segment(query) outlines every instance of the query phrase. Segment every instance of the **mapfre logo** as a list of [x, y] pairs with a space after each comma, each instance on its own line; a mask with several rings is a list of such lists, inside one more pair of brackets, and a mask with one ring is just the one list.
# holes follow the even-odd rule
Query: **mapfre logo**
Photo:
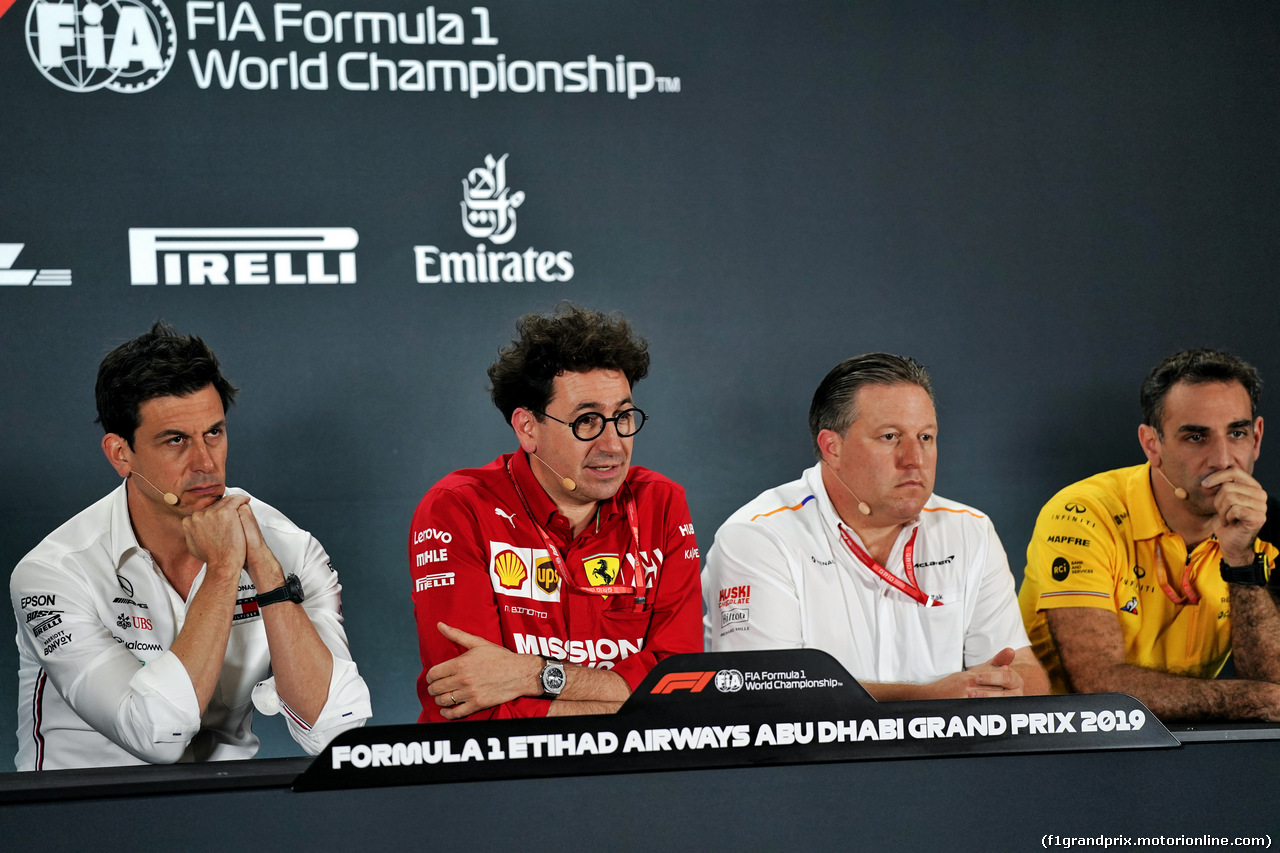
[[[474, 252], [445, 252], [435, 245], [416, 245], [414, 249], [417, 282], [428, 284], [451, 283], [516, 283], [569, 281], [573, 276], [572, 252], [564, 251], [541, 251], [531, 246], [524, 251], [493, 251], [483, 243], [478, 243]], [[471, 169], [462, 183], [461, 215], [463, 229], [471, 238], [488, 240], [494, 246], [505, 246], [515, 237], [518, 222], [517, 211], [525, 202], [525, 192], [512, 190], [507, 184], [506, 165], [508, 153], [498, 159], [486, 154], [483, 166]]]
[[312, 227], [308, 228], [129, 228], [131, 285], [181, 285], [352, 284], [356, 282], [356, 247], [360, 238], [355, 229], [347, 227]]
[[176, 29], [170, 12], [161, 0], [104, 0], [100, 2], [73, 0], [34, 0], [28, 11], [25, 30], [29, 54], [41, 73], [55, 85], [72, 92], [89, 92], [104, 88], [117, 92], [134, 93], [150, 89], [166, 76], [174, 63], [177, 47]]

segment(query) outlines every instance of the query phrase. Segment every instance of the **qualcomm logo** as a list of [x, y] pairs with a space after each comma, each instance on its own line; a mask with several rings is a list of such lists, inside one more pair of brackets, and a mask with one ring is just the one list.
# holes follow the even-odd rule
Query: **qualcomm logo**
[[72, 274], [70, 269], [12, 269], [13, 264], [25, 246], [25, 243], [0, 243], [0, 286], [70, 286], [72, 282]]
[[118, 92], [133, 93], [147, 90], [164, 78], [174, 63], [177, 41], [173, 18], [162, 0], [103, 0], [99, 2], [72, 0], [34, 0], [28, 11], [25, 30], [29, 54], [41, 73], [57, 86], [72, 92], [89, 92], [104, 88]]
[[354, 251], [359, 239], [356, 229], [347, 227], [305, 228], [129, 228], [131, 285], [157, 285], [163, 277], [164, 285], [203, 285], [326, 284], [333, 283], [350, 284], [356, 282], [356, 260]]
[[[531, 246], [523, 252], [492, 251], [481, 242], [474, 252], [444, 252], [434, 245], [419, 245], [414, 247], [417, 282], [422, 283], [476, 283], [569, 281], [573, 276], [572, 253], [565, 251], [539, 251]], [[473, 239], [485, 239], [495, 246], [504, 246], [514, 238], [517, 227], [517, 210], [525, 201], [524, 191], [512, 192], [506, 180], [506, 162], [509, 155], [505, 153], [500, 159], [486, 154], [483, 167], [473, 168], [462, 182], [462, 199], [460, 203], [463, 229]]]

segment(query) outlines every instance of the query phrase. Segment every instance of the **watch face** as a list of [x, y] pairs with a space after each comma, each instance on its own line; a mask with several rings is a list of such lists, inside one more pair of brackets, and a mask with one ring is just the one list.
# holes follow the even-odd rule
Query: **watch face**
[[559, 664], [549, 663], [543, 671], [542, 676], [542, 680], [544, 688], [547, 692], [558, 693], [563, 689], [566, 680], [563, 666]]

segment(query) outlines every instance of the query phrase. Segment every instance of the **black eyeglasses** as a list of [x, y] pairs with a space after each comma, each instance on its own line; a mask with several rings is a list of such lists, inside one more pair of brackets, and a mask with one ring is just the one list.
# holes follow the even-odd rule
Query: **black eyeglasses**
[[646, 414], [636, 407], [621, 412], [610, 419], [597, 412], [586, 412], [570, 423], [554, 417], [545, 412], [540, 413], [544, 416], [570, 427], [575, 437], [581, 441], [590, 441], [599, 437], [604, 431], [608, 423], [613, 422], [619, 437], [630, 437], [639, 432], [646, 420]]

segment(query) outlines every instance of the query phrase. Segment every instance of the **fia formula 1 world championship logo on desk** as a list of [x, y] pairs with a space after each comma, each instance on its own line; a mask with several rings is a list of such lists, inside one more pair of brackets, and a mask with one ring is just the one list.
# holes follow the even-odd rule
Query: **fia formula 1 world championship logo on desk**
[[25, 30], [29, 54], [41, 73], [55, 85], [72, 92], [90, 92], [105, 88], [115, 92], [134, 93], [150, 89], [166, 76], [174, 62], [177, 46], [176, 30], [172, 16], [162, 0], [103, 0], [99, 2], [75, 0], [34, 0], [28, 11]]

